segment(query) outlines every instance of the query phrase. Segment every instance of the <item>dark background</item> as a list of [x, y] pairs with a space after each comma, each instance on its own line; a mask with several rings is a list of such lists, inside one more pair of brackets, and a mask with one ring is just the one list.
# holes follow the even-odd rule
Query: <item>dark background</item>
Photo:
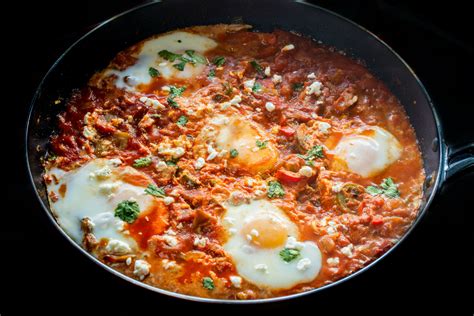
[[[29, 103], [35, 88], [46, 71], [59, 55], [80, 36], [97, 23], [145, 1], [104, 1], [37, 1], [31, 4], [7, 2], [13, 7], [2, 9], [2, 67], [1, 111], [3, 169], [1, 173], [4, 185], [0, 215], [0, 315], [44, 313], [95, 313], [100, 310], [112, 314], [124, 314], [145, 310], [163, 314], [171, 306], [177, 313], [188, 307], [210, 314], [217, 308], [243, 312], [251, 309], [262, 312], [288, 311], [292, 313], [315, 314], [323, 312], [362, 311], [379, 314], [395, 310], [410, 312], [414, 309], [438, 311], [447, 307], [453, 315], [462, 309], [472, 314], [472, 271], [473, 265], [471, 213], [474, 209], [474, 173], [455, 178], [436, 198], [426, 217], [398, 249], [364, 274], [331, 289], [299, 299], [282, 303], [253, 306], [221, 306], [190, 303], [167, 297], [132, 286], [99, 268], [73, 248], [49, 223], [34, 195], [27, 174], [24, 156], [24, 129]], [[367, 28], [379, 36], [397, 51], [412, 67], [426, 86], [436, 105], [444, 126], [448, 143], [457, 144], [474, 140], [473, 64], [472, 21], [469, 7], [461, 1], [441, 2], [354, 1], [311, 1], [347, 17]]]

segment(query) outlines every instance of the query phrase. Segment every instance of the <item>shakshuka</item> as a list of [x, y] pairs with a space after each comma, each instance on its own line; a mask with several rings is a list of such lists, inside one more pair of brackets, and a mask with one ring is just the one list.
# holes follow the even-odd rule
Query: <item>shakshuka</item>
[[57, 132], [51, 136], [50, 149], [44, 160], [44, 174], [51, 210], [59, 224], [70, 237], [102, 262], [128, 276], [155, 287], [194, 296], [241, 300], [281, 296], [310, 290], [338, 280], [365, 266], [390, 248], [415, 220], [421, 202], [424, 171], [415, 133], [399, 100], [363, 64], [320, 42], [278, 29], [270, 33], [252, 32], [249, 25], [212, 25], [186, 28], [151, 37], [117, 54], [107, 67], [94, 75], [85, 87], [73, 92], [59, 118]]

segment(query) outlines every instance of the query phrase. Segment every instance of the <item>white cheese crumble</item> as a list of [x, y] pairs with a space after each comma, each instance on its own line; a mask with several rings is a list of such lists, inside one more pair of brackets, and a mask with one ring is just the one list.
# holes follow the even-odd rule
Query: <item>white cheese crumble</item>
[[265, 264], [258, 264], [254, 266], [255, 270], [256, 270], [263, 273], [268, 273], [268, 266]]
[[202, 248], [206, 246], [208, 241], [208, 238], [206, 237], [201, 237], [197, 236], [196, 238], [195, 236], [194, 243], [193, 241], [194, 246], [200, 247]]
[[353, 244], [350, 244], [340, 249], [341, 253], [347, 256], [348, 257], [352, 257], [353, 255], [353, 248], [354, 250]]
[[271, 68], [268, 66], [267, 66], [264, 71], [264, 73], [268, 78], [271, 74]]
[[232, 284], [235, 288], [240, 288], [242, 283], [242, 278], [238, 276], [230, 276], [229, 278]]
[[329, 132], [329, 128], [330, 130], [331, 126], [329, 123], [325, 122], [318, 122], [318, 128], [320, 132], [324, 134], [328, 134]]
[[313, 71], [312, 73], [308, 74], [307, 77], [309, 79], [316, 79], [316, 76]]
[[164, 201], [165, 205], [169, 205], [173, 203], [175, 201], [173, 197], [167, 196], [164, 198], [163, 199], [163, 203]]
[[280, 75], [274, 74], [272, 78], [272, 82], [275, 84], [278, 84], [282, 82], [282, 76]]
[[159, 150], [159, 153], [165, 155], [170, 155], [174, 158], [179, 158], [185, 154], [185, 149], [182, 147], [177, 147], [175, 148], [163, 148]]
[[303, 166], [299, 169], [298, 173], [303, 176], [306, 177], [311, 177], [313, 175], [313, 171], [311, 167], [307, 166]]
[[136, 260], [135, 262], [133, 274], [141, 280], [143, 280], [150, 272], [150, 264], [147, 262], [143, 260]]
[[195, 161], [194, 166], [194, 168], [198, 170], [204, 167], [205, 163], [205, 162], [204, 158], [200, 157]]
[[93, 127], [85, 126], [83, 130], [83, 136], [90, 140], [94, 138], [96, 135], [96, 131]]
[[104, 183], [100, 185], [99, 186], [99, 191], [100, 193], [105, 195], [109, 195], [117, 190], [120, 186], [121, 185], [117, 182], [112, 182], [114, 183]]
[[333, 258], [328, 258], [326, 262], [327, 262], [327, 264], [331, 266], [335, 266], [339, 265], [340, 261], [338, 257], [331, 257]]
[[162, 265], [165, 270], [173, 269], [173, 268], [177, 267], [177, 265], [175, 261], [166, 259], [163, 259], [162, 261]]
[[132, 251], [129, 245], [122, 241], [113, 239], [108, 242], [108, 243], [105, 249], [106, 252], [110, 254], [117, 255], [124, 255], [131, 252]]
[[126, 265], [128, 265], [129, 266], [132, 262], [132, 258], [130, 257], [129, 256], [126, 260]]
[[109, 167], [105, 166], [105, 167], [98, 169], [95, 171], [89, 174], [89, 177], [92, 178], [96, 178], [102, 180], [107, 178], [111, 176], [112, 172], [112, 171]]
[[110, 165], [114, 166], [115, 167], [119, 166], [123, 163], [122, 162], [119, 158], [114, 158], [109, 160]]
[[304, 258], [299, 260], [296, 266], [297, 270], [302, 271], [304, 271], [308, 269], [311, 264], [311, 260], [308, 258]]
[[293, 44], [289, 44], [285, 46], [281, 49], [282, 52], [287, 51], [289, 51], [295, 49], [295, 46]]
[[178, 245], [178, 241], [176, 237], [168, 235], [164, 235], [163, 238], [168, 246], [173, 247], [177, 246]]
[[276, 107], [275, 106], [272, 102], [266, 102], [265, 106], [266, 110], [270, 112], [274, 111]]
[[228, 102], [226, 102], [222, 103], [221, 107], [223, 110], [226, 109], [232, 105], [237, 106], [239, 106], [239, 104], [242, 100], [240, 95], [236, 95]]
[[313, 94], [317, 96], [321, 94], [322, 83], [318, 81], [314, 81], [313, 83], [306, 88], [306, 95], [311, 95]]
[[251, 80], [244, 81], [244, 87], [251, 90], [255, 84], [255, 79], [251, 79]]
[[304, 249], [304, 243], [298, 242], [295, 237], [291, 236], [289, 236], [286, 243], [285, 247], [289, 249], [296, 249], [301, 250], [303, 247]]
[[146, 105], [152, 107], [152, 108], [162, 110], [166, 108], [163, 104], [161, 104], [158, 100], [154, 99], [145, 96], [141, 96], [139, 100]]

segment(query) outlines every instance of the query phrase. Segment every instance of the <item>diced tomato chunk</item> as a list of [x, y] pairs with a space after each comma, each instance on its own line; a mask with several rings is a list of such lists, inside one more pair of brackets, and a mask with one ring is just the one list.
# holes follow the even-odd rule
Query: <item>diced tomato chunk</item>
[[287, 137], [291, 137], [294, 136], [295, 132], [296, 131], [292, 128], [288, 126], [284, 126], [279, 129], [280, 134], [281, 134]]
[[381, 225], [385, 222], [384, 221], [383, 217], [379, 215], [375, 215], [374, 217], [373, 215], [372, 221], [372, 225], [379, 226], [377, 225]]

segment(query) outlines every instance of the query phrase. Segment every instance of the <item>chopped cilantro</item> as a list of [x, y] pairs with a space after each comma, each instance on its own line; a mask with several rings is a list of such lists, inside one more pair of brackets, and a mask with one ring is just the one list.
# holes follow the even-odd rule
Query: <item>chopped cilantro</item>
[[301, 91], [303, 89], [304, 85], [303, 83], [293, 83], [292, 86], [293, 90], [296, 91]]
[[138, 203], [135, 201], [125, 200], [121, 202], [120, 202], [115, 209], [115, 217], [119, 217], [122, 220], [128, 223], [133, 223], [139, 215], [140, 211]]
[[263, 67], [256, 61], [254, 60], [250, 62], [250, 63], [257, 73], [263, 76], [265, 76]]
[[170, 62], [174, 62], [176, 59], [181, 57], [181, 55], [180, 54], [176, 54], [171, 52], [167, 50], [163, 50], [161, 51], [157, 54], [164, 59], [170, 61]]
[[382, 183], [378, 186], [369, 186], [366, 188], [366, 192], [372, 195], [382, 195], [382, 194], [388, 197], [389, 198], [395, 198], [400, 196], [400, 192], [398, 190], [398, 186], [394, 183], [392, 178], [389, 177], [382, 180]]
[[294, 260], [298, 257], [300, 256], [300, 250], [296, 249], [285, 248], [279, 252], [279, 254], [282, 260], [288, 263]]
[[258, 92], [261, 91], [262, 87], [262, 85], [258, 82], [256, 80], [252, 88], [253, 93], [254, 92]]
[[202, 285], [205, 289], [209, 290], [213, 290], [215, 287], [213, 279], [209, 277], [204, 277], [202, 280]]
[[259, 149], [263, 149], [267, 147], [268, 141], [268, 140], [263, 141], [257, 140], [256, 141], [256, 145]]
[[233, 158], [237, 157], [239, 153], [238, 153], [237, 149], [233, 148], [235, 149], [231, 149], [230, 152], [230, 157]]
[[283, 186], [278, 181], [274, 180], [268, 182], [268, 187], [267, 196], [270, 198], [280, 198], [284, 196], [285, 194], [285, 192]]
[[224, 65], [226, 61], [225, 57], [221, 56], [217, 56], [213, 59], [212, 63], [218, 67], [222, 66]]
[[176, 108], [180, 107], [174, 99], [177, 97], [182, 95], [182, 94], [186, 89], [186, 87], [180, 87], [170, 86], [170, 93], [167, 99], [168, 104], [173, 107]]
[[145, 193], [158, 197], [163, 198], [166, 196], [164, 189], [156, 186], [157, 185], [151, 184], [150, 183], [146, 189], [145, 188]]
[[188, 118], [186, 116], [182, 115], [182, 117], [181, 115], [177, 121], [177, 125], [181, 126], [185, 126], [188, 121]]
[[215, 69], [211, 69], [208, 74], [208, 77], [211, 78], [215, 77]]
[[149, 68], [148, 72], [151, 77], [156, 77], [160, 76], [160, 72], [155, 68], [153, 67], [149, 67]]
[[134, 162], [133, 167], [138, 168], [149, 166], [151, 164], [152, 160], [150, 156], [146, 157], [144, 157], [136, 159]]

